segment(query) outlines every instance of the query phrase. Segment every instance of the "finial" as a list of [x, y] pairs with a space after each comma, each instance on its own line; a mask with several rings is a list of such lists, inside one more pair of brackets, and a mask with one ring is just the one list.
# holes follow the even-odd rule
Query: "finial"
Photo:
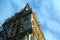
[[25, 0], [26, 2], [26, 7], [25, 5], [24, 10], [28, 11], [31, 10], [32, 10], [29, 5], [29, 0]]
[[26, 7], [25, 5], [25, 10], [29, 10], [30, 8], [29, 4], [27, 3]]

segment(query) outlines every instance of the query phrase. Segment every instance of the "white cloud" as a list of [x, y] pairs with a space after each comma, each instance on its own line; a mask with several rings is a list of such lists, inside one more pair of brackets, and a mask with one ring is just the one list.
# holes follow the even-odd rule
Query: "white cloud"
[[47, 28], [48, 28], [53, 31], [60, 33], [60, 23], [57, 22], [53, 20], [47, 20]]
[[54, 8], [56, 11], [60, 11], [60, 0], [53, 0], [53, 4]]
[[58, 20], [60, 20], [60, 0], [53, 0], [53, 7], [56, 13], [55, 14]]
[[52, 35], [54, 34], [47, 30], [45, 31], [43, 32], [45, 32], [45, 36], [46, 40], [56, 40], [58, 39], [54, 36], [56, 35]]

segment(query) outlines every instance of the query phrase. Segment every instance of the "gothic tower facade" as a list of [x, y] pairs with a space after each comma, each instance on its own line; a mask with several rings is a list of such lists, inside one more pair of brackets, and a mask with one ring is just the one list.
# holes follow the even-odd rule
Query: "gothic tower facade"
[[2, 33], [3, 31], [4, 37], [3, 36], [2, 40], [6, 40], [4, 39], [9, 40], [45, 40], [44, 35], [40, 27], [40, 25], [39, 25], [37, 20], [35, 14], [30, 7], [28, 3], [23, 10], [20, 10], [22, 11], [15, 14], [15, 15], [10, 18], [7, 19], [2, 26], [3, 28]]

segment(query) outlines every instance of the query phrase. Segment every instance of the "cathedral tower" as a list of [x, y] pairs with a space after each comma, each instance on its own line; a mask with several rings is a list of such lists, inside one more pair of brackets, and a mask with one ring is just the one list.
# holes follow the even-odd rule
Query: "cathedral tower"
[[6, 37], [6, 40], [45, 40], [44, 35], [41, 29], [39, 23], [38, 25], [38, 20], [36, 18], [35, 14], [30, 7], [28, 3], [27, 4], [24, 9], [17, 13], [12, 17], [6, 20], [2, 26], [3, 26], [3, 34], [7, 36], [5, 36], [4, 35], [4, 39]]

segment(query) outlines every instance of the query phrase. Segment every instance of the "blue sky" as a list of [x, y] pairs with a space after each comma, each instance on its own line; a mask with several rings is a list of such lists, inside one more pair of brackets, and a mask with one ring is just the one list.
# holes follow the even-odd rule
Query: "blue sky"
[[[60, 0], [29, 0], [29, 3], [32, 9], [36, 14], [37, 18], [40, 23], [42, 29], [44, 33], [46, 40], [60, 40]], [[7, 18], [9, 18], [15, 14], [15, 13], [20, 11], [20, 10], [24, 8], [27, 2], [28, 1], [22, 0], [0, 0], [0, 26], [1, 28], [1, 26]], [[0, 29], [0, 30], [1, 30], [2, 29]]]

